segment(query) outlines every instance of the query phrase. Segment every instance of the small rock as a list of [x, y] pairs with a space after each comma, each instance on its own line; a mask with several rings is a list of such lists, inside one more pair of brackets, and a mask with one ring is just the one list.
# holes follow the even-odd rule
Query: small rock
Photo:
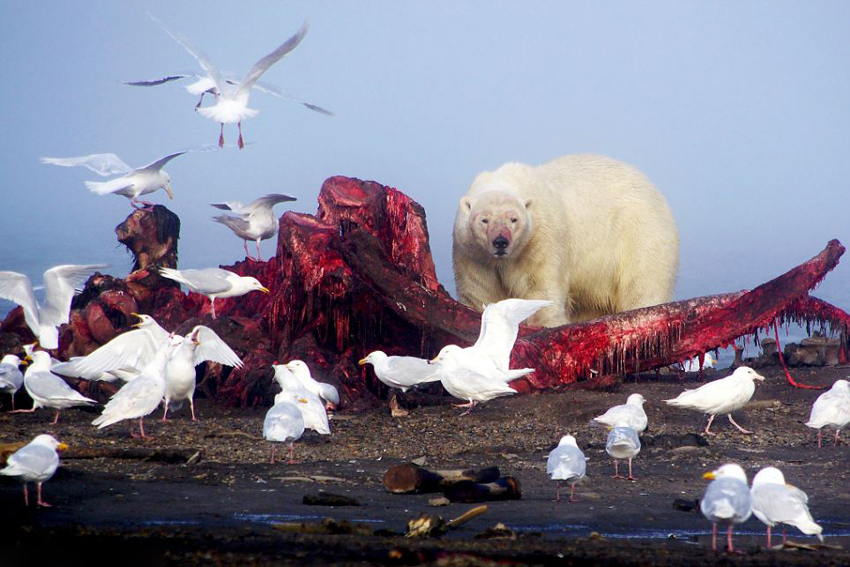
[[446, 506], [450, 504], [450, 500], [445, 497], [438, 497], [429, 499], [428, 505], [434, 507]]
[[320, 491], [320, 493], [304, 495], [302, 502], [305, 505], [336, 506], [360, 506], [359, 501], [351, 497]]
[[675, 510], [686, 512], [690, 512], [699, 513], [699, 499], [691, 500], [678, 498], [673, 501], [672, 507]]
[[427, 460], [426, 456], [421, 456], [421, 457], [411, 460], [410, 462], [418, 466], [423, 466], [426, 464]]

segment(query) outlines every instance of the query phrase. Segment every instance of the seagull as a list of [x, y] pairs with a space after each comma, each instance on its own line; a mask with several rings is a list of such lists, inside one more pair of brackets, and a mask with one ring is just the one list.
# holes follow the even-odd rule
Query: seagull
[[108, 267], [107, 265], [97, 264], [95, 265], [62, 265], [53, 267], [45, 271], [43, 275], [45, 290], [45, 302], [41, 306], [37, 303], [31, 281], [26, 275], [11, 271], [0, 271], [0, 298], [9, 300], [23, 307], [26, 323], [37, 338], [41, 346], [46, 349], [58, 349], [58, 327], [69, 321], [71, 303], [77, 287], [81, 285], [95, 272]]
[[704, 431], [709, 435], [716, 435], [710, 431], [710, 427], [717, 414], [727, 414], [729, 421], [741, 432], [747, 434], [753, 433], [739, 426], [732, 417], [731, 413], [745, 406], [751, 398], [755, 390], [754, 380], [764, 381], [764, 377], [760, 375], [750, 368], [742, 366], [737, 368], [730, 376], [710, 382], [694, 390], [687, 390], [674, 399], [665, 400], [666, 404], [701, 411], [710, 415], [708, 422]]
[[[305, 429], [305, 423], [300, 410], [295, 404], [285, 400], [281, 400], [273, 405], [266, 414], [263, 425], [263, 438], [272, 442], [270, 464], [275, 464], [276, 443], [284, 443], [289, 442], [289, 449], [290, 457], [288, 463], [295, 464], [294, 457], [294, 442], [300, 439]], [[308, 403], [306, 399], [300, 398], [299, 403]]]
[[[244, 148], [241, 126], [242, 120], [255, 116], [259, 112], [248, 107], [250, 93], [262, 75], [273, 65], [296, 47], [303, 40], [310, 26], [305, 22], [295, 35], [291, 37], [273, 51], [256, 62], [240, 81], [233, 83], [229, 82], [207, 56], [196, 47], [184, 36], [172, 30], [154, 18], [166, 32], [197, 60], [207, 77], [211, 79], [218, 94], [215, 106], [195, 108], [203, 116], [215, 120], [221, 124], [219, 147], [224, 145], [223, 131], [225, 123], [237, 123], [239, 130], [238, 146]], [[308, 108], [324, 114], [332, 114], [317, 106], [301, 102]], [[281, 91], [277, 94], [286, 98], [292, 98]]]
[[214, 303], [216, 298], [226, 298], [242, 296], [252, 291], [260, 291], [264, 293], [269, 293], [268, 289], [261, 284], [256, 278], [248, 276], [240, 276], [230, 271], [219, 268], [214, 268], [179, 270], [164, 267], [159, 269], [162, 276], [187, 286], [192, 291], [206, 296], [210, 299], [212, 319], [216, 318]]
[[818, 430], [818, 447], [822, 447], [822, 427], [835, 427], [836, 431], [833, 444], [837, 445], [841, 429], [850, 423], [850, 384], [847, 380], [841, 379], [835, 381], [830, 390], [821, 394], [815, 401], [812, 407], [809, 420], [805, 425]]
[[37, 506], [50, 507], [51, 505], [42, 500], [42, 483], [48, 480], [53, 476], [59, 465], [59, 458], [56, 451], [68, 449], [67, 445], [56, 440], [52, 435], [42, 434], [37, 436], [28, 444], [18, 450], [8, 457], [6, 467], [0, 470], [0, 474], [8, 476], [19, 476], [23, 482], [25, 504], [28, 508], [28, 497], [27, 482], [37, 482]]
[[786, 531], [785, 524], [796, 527], [803, 533], [809, 535], [816, 535], [822, 543], [822, 526], [815, 523], [808, 508], [808, 498], [805, 492], [786, 483], [783, 473], [775, 467], [767, 467], [760, 470], [753, 479], [751, 491], [753, 514], [767, 526], [767, 547], [771, 548], [771, 528], [778, 523], [783, 524], [783, 545], [786, 541]]
[[303, 361], [295, 359], [285, 365], [305, 389], [324, 400], [326, 404], [330, 409], [334, 409], [339, 404], [340, 400], [338, 390], [333, 385], [317, 381], [312, 376], [309, 368]]
[[174, 199], [170, 183], [170, 176], [162, 168], [171, 160], [188, 152], [182, 151], [167, 155], [144, 167], [136, 169], [129, 166], [114, 153], [96, 154], [78, 157], [60, 158], [41, 157], [41, 163], [67, 167], [82, 166], [104, 177], [112, 175], [122, 175], [105, 182], [86, 181], [85, 185], [90, 191], [100, 195], [111, 194], [118, 194], [130, 199], [131, 206], [138, 208], [152, 208], [153, 203], [139, 199], [140, 196], [150, 194], [162, 188], [166, 191], [170, 199]]
[[[611, 478], [617, 479], [622, 478], [630, 480], [635, 480], [632, 474], [632, 459], [641, 451], [641, 444], [636, 431], [630, 427], [622, 426], [612, 427], [609, 432], [606, 444], [606, 451], [614, 460], [615, 475]], [[618, 459], [628, 459], [629, 477], [622, 477], [618, 472]]]
[[646, 430], [648, 423], [647, 416], [643, 408], [646, 399], [640, 394], [635, 393], [629, 396], [625, 404], [612, 407], [603, 414], [592, 419], [592, 421], [609, 427], [626, 426], [631, 428], [640, 433]]
[[557, 480], [556, 497], [556, 503], [561, 501], [560, 489], [562, 481], [570, 483], [570, 494], [569, 501], [574, 503], [574, 488], [576, 483], [585, 477], [587, 459], [584, 454], [578, 447], [574, 436], [566, 435], [561, 438], [558, 446], [550, 452], [547, 461], [547, 472], [552, 480]]
[[127, 382], [135, 378], [144, 366], [153, 359], [160, 345], [169, 338], [170, 334], [149, 315], [130, 313], [140, 321], [133, 325], [134, 330], [123, 333], [84, 357], [75, 357], [67, 362], [52, 365], [51, 370], [58, 374], [90, 380], [101, 380], [109, 382], [120, 380]]
[[173, 409], [179, 409], [185, 399], [189, 401], [192, 420], [196, 421], [193, 402], [196, 380], [195, 367], [205, 361], [210, 361], [238, 368], [242, 367], [243, 363], [236, 353], [210, 328], [202, 325], [197, 325], [185, 337], [175, 338], [175, 347], [171, 352], [166, 368], [163, 421], [167, 421], [167, 414], [170, 404], [175, 405]]
[[14, 410], [14, 396], [23, 384], [23, 374], [19, 368], [23, 363], [18, 356], [10, 354], [6, 354], [0, 362], [0, 392], [11, 395], [11, 402], [12, 410]]
[[717, 524], [721, 522], [728, 522], [727, 535], [727, 550], [733, 553], [732, 531], [734, 524], [744, 523], [753, 512], [753, 502], [747, 482], [746, 473], [740, 465], [730, 463], [722, 466], [715, 471], [704, 473], [703, 478], [712, 480], [700, 502], [700, 508], [703, 515], [713, 523], [712, 536], [712, 550], [717, 551]]
[[429, 360], [410, 356], [389, 356], [381, 351], [373, 351], [358, 362], [359, 365], [372, 364], [376, 377], [388, 387], [402, 390], [404, 392], [420, 384], [434, 382], [440, 380], [438, 369], [435, 365], [429, 364]]
[[[140, 438], [146, 438], [143, 426], [144, 417], [152, 413], [164, 398], [166, 386], [166, 366], [172, 350], [181, 343], [184, 337], [172, 338], [168, 341], [163, 343], [159, 346], [153, 359], [147, 363], [136, 378], [126, 384], [114, 394], [104, 408], [102, 414], [91, 423], [100, 429], [123, 420], [139, 419]], [[130, 433], [135, 438], [131, 422]]]
[[466, 404], [453, 405], [454, 407], [467, 409], [461, 416], [467, 415], [475, 408], [478, 403], [485, 402], [498, 397], [516, 394], [516, 390], [508, 386], [501, 376], [486, 375], [467, 368], [459, 364], [457, 359], [450, 353], [444, 352], [430, 362], [437, 365], [441, 383], [446, 391], [454, 397], [467, 401]]
[[325, 406], [317, 395], [307, 390], [298, 379], [286, 365], [273, 365], [274, 373], [273, 379], [281, 386], [282, 390], [275, 398], [275, 404], [285, 400], [297, 406], [303, 417], [306, 429], [312, 429], [322, 435], [330, 435], [331, 433]]
[[66, 382], [59, 377], [51, 373], [51, 360], [49, 354], [44, 351], [37, 351], [32, 354], [33, 361], [24, 374], [24, 387], [34, 402], [32, 408], [27, 410], [14, 410], [15, 413], [32, 412], [41, 407], [53, 408], [55, 412], [55, 417], [51, 424], [58, 423], [60, 410], [83, 405], [98, 404], [95, 400], [86, 397], [70, 387]]
[[271, 238], [278, 232], [278, 222], [273, 212], [273, 208], [277, 203], [295, 201], [296, 198], [283, 194], [270, 194], [259, 198], [246, 205], [236, 201], [230, 201], [222, 203], [213, 203], [212, 206], [223, 210], [229, 210], [234, 212], [239, 216], [226, 215], [213, 216], [213, 220], [226, 226], [242, 239], [247, 257], [252, 258], [248, 250], [247, 242], [251, 240], [256, 242], [257, 254], [257, 260], [262, 261], [260, 253], [260, 241]]

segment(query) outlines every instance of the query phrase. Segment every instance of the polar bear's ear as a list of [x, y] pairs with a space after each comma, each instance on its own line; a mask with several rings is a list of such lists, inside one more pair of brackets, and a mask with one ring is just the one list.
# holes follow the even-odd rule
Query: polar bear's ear
[[460, 206], [461, 210], [467, 212], [471, 211], [472, 206], [472, 202], [470, 198], [465, 196], [461, 198], [460, 202]]
[[531, 205], [533, 200], [529, 198], [530, 199], [525, 200], [524, 202], [524, 206], [526, 210], [530, 209]]

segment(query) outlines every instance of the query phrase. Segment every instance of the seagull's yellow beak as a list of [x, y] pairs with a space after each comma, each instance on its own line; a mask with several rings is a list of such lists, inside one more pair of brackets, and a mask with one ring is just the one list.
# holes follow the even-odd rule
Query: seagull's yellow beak
[[307, 404], [309, 403], [307, 399], [303, 398], [300, 398], [298, 401], [303, 404]]
[[57, 446], [57, 450], [67, 450], [69, 447], [65, 442], [61, 443]]
[[173, 193], [171, 188], [170, 183], [166, 183], [164, 187], [169, 197], [169, 198], [173, 200]]
[[368, 358], [364, 358], [358, 361], [359, 366], [360, 365], [364, 365], [368, 362], [367, 359]]
[[140, 319], [140, 321], [131, 325], [133, 327], [138, 327], [141, 325], [141, 321], [142, 319], [141, 315], [135, 312], [131, 312], [130, 315], [133, 316], [134, 316]]
[[271, 291], [267, 288], [263, 286], [258, 289], [264, 293], [269, 294], [270, 292]]
[[716, 479], [716, 477], [713, 471], [709, 472], [704, 473], [703, 478], [705, 479], [712, 480]]

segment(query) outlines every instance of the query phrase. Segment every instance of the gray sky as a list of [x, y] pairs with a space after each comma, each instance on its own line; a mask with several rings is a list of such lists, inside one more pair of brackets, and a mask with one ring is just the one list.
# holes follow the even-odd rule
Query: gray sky
[[[120, 81], [156, 78], [169, 73], [199, 70], [194, 60], [144, 14], [148, 11], [188, 37], [224, 70], [240, 75], [309, 20], [312, 28], [301, 45], [262, 78], [337, 113], [335, 117], [321, 116], [293, 103], [254, 92], [250, 105], [261, 113], [242, 125], [249, 148], [184, 155], [168, 164], [176, 199], [171, 203], [163, 191], [147, 197], [174, 210], [182, 219], [181, 268], [229, 264], [244, 257], [241, 241], [211, 219], [210, 201], [247, 200], [274, 191], [299, 197], [292, 209], [313, 213], [322, 180], [338, 174], [374, 180], [402, 190], [425, 206], [439, 279], [452, 292], [451, 231], [456, 204], [476, 174], [511, 160], [537, 164], [567, 153], [600, 153], [631, 163], [648, 175], [666, 196], [680, 226], [682, 247], [677, 299], [756, 286], [820, 251], [831, 237], [850, 243], [848, 228], [850, 161], [850, 1], [596, 2], [392, 1], [230, 2], [184, 2], [5, 2], [0, 5], [0, 125], [0, 185], [4, 201], [0, 238], [0, 269], [23, 271], [40, 284], [42, 270], [56, 264], [108, 262], [116, 275], [125, 275], [132, 263], [112, 230], [132, 210], [124, 197], [92, 195], [82, 182], [101, 179], [86, 169], [41, 165], [38, 158], [114, 152], [136, 168], [174, 151], [217, 141], [218, 125], [191, 111], [197, 100], [176, 83], [148, 89], [120, 85]], [[816, 294], [850, 309], [850, 257], [831, 274]], [[225, 129], [227, 142], [236, 142], [234, 125]], [[274, 253], [274, 241], [263, 245], [264, 258]]]

